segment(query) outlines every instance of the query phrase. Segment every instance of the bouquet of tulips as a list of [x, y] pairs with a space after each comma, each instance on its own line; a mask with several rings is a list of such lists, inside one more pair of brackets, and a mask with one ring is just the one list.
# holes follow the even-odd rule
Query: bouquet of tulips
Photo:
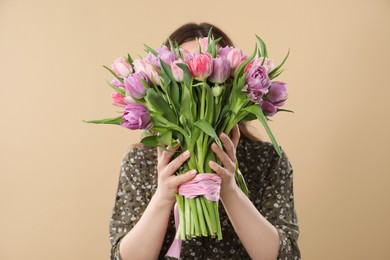
[[[237, 123], [258, 119], [262, 123], [276, 151], [280, 156], [280, 149], [267, 123], [270, 117], [279, 111], [293, 112], [281, 108], [287, 98], [286, 83], [279, 81], [271, 81], [283, 72], [282, 67], [290, 52], [277, 67], [268, 56], [266, 45], [261, 38], [256, 35], [259, 45], [256, 43], [253, 54], [249, 57], [243, 54], [242, 50], [229, 46], [221, 48], [218, 44], [221, 38], [215, 39], [210, 31], [208, 37], [196, 39], [200, 49], [192, 54], [169, 40], [169, 48], [164, 45], [157, 50], [145, 45], [147, 57], [133, 60], [130, 55], [116, 59], [110, 68], [106, 67], [116, 78], [109, 84], [115, 91], [112, 95], [114, 105], [123, 108], [123, 113], [118, 117], [99, 120], [85, 121], [89, 123], [108, 124], [117, 124], [129, 129], [142, 129], [147, 135], [140, 141], [147, 146], [174, 146], [180, 143], [182, 151], [189, 150], [191, 154], [190, 159], [177, 171], [177, 175], [195, 169], [198, 173], [189, 187], [180, 187], [177, 196], [177, 207], [180, 220], [176, 239], [183, 240], [199, 236], [210, 236], [222, 239], [218, 208], [220, 178], [211, 170], [208, 164], [210, 160], [219, 161], [210, 146], [213, 141], [223, 149], [221, 142], [218, 137], [221, 132], [228, 134]], [[237, 165], [235, 174], [238, 185], [247, 195], [248, 191], [244, 179]], [[194, 194], [194, 190], [200, 191]]]

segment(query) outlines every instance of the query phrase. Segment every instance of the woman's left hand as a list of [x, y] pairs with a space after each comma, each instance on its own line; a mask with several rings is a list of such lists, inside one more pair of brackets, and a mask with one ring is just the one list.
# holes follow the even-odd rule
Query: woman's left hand
[[222, 199], [224, 195], [238, 187], [235, 180], [235, 175], [237, 159], [236, 156], [236, 150], [240, 136], [240, 132], [238, 126], [239, 125], [235, 125], [232, 130], [231, 138], [224, 133], [220, 133], [220, 139], [222, 142], [223, 146], [226, 151], [224, 151], [214, 142], [211, 146], [212, 149], [223, 164], [223, 167], [215, 162], [210, 160], [209, 164], [212, 170], [214, 170], [222, 179], [220, 195]]

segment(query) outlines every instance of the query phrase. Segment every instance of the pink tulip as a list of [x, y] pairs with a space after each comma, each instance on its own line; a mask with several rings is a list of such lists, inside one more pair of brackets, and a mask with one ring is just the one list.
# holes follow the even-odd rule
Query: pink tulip
[[180, 59], [171, 63], [171, 68], [174, 79], [178, 82], [182, 82], [184, 78], [184, 73], [182, 69], [176, 64], [178, 63], [182, 63], [184, 62]]
[[235, 71], [241, 63], [243, 59], [243, 55], [242, 50], [234, 48], [232, 50], [231, 49], [227, 55], [227, 59], [229, 60], [232, 72], [233, 75]]
[[138, 72], [142, 71], [143, 72], [144, 72], [153, 83], [157, 85], [161, 85], [161, 82], [162, 80], [159, 75], [155, 68], [152, 65], [150, 61], [146, 58], [145, 58], [141, 60], [138, 59], [133, 61], [135, 71]]
[[[261, 66], [261, 65], [263, 61], [264, 57], [256, 57], [248, 64], [246, 66], [244, 70], [245, 73], [249, 68], [256, 66]], [[264, 64], [262, 65], [266, 70], [268, 75], [275, 67], [275, 66], [273, 62], [273, 59], [271, 59], [268, 57], [266, 58], [265, 59]]]
[[116, 59], [114, 63], [111, 66], [112, 69], [118, 77], [123, 78], [127, 77], [129, 75], [133, 72], [133, 69], [129, 63], [122, 57], [121, 57], [117, 59]]
[[126, 103], [127, 104], [124, 100], [124, 97], [120, 94], [117, 92], [115, 92], [111, 94], [111, 96], [113, 100], [113, 105], [120, 107], [125, 107]]
[[201, 52], [204, 53], [206, 53], [208, 48], [208, 39], [207, 37], [203, 37], [199, 39], [199, 43], [201, 48]]
[[234, 76], [236, 70], [239, 66], [239, 65], [248, 57], [244, 55], [241, 49], [235, 48], [228, 46], [221, 48], [218, 51], [218, 55], [221, 56], [225, 56], [228, 60], [230, 62], [231, 72], [231, 76]]
[[197, 80], [202, 81], [211, 75], [213, 67], [213, 61], [212, 57], [210, 53], [206, 53], [204, 54], [195, 54], [195, 55], [192, 59], [188, 61], [188, 66], [192, 77], [196, 79]]

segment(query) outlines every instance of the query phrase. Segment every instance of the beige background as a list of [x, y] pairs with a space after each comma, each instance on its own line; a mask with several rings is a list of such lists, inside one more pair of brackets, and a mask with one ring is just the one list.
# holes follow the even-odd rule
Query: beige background
[[[294, 192], [301, 232], [299, 241], [303, 259], [390, 259], [388, 247], [390, 229], [388, 222], [390, 217], [389, 122], [390, 1], [386, 0], [322, 1], [191, 1], [143, 1], [42, 1], [0, 0], [0, 204], [0, 259], [8, 260], [15, 259], [108, 259], [110, 247], [108, 239], [108, 224], [117, 186], [120, 163], [130, 144], [139, 140], [140, 132], [132, 132], [120, 127], [88, 125], [80, 120], [115, 116], [117, 109], [111, 105], [110, 90], [104, 82], [112, 78], [101, 66], [110, 64], [116, 57], [130, 53], [134, 56], [143, 55], [143, 42], [156, 48], [176, 28], [186, 22], [208, 21], [221, 27], [248, 54], [253, 50], [256, 32], [267, 42], [270, 54], [278, 64], [291, 47], [291, 55], [285, 66], [287, 70], [278, 78], [287, 82], [290, 96], [285, 108], [294, 110], [295, 114], [279, 113], [270, 125], [279, 142], [287, 153], [294, 168]], [[266, 136], [262, 128], [258, 127], [260, 134]]]

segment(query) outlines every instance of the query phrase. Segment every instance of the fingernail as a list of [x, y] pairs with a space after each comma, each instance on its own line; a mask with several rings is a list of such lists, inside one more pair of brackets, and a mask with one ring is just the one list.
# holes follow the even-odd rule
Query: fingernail
[[197, 170], [193, 170], [189, 173], [192, 175], [195, 175], [197, 172]]
[[216, 147], [217, 146], [215, 142], [213, 142], [212, 145], [212, 147]]
[[187, 149], [184, 153], [184, 157], [185, 155], [186, 157], [190, 155], [189, 149], [188, 151]]
[[214, 166], [215, 164], [215, 162], [213, 161], [209, 161], [209, 165]]

